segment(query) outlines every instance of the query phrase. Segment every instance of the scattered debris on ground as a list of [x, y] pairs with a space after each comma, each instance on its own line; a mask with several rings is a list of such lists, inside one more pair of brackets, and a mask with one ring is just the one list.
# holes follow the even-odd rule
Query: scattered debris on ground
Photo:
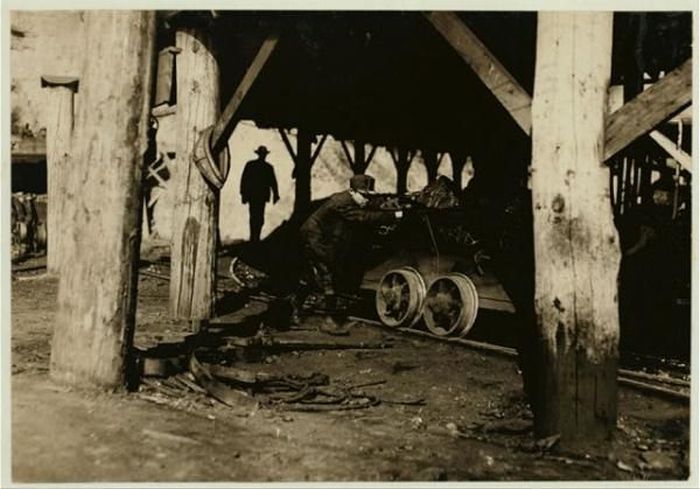
[[[18, 434], [13, 447], [13, 470], [21, 480], [85, 480], [259, 481], [272, 480], [388, 480], [682, 479], [688, 476], [688, 406], [622, 387], [618, 428], [610, 445], [586, 452], [568, 452], [561, 447], [557, 436], [538, 440], [532, 429], [532, 415], [524, 399], [517, 366], [507, 357], [354, 322], [347, 337], [338, 338], [318, 333], [313, 316], [298, 330], [282, 331], [261, 327], [268, 303], [250, 298], [209, 325], [209, 337], [195, 341], [187, 323], [171, 320], [167, 311], [168, 283], [159, 277], [140, 277], [136, 345], [141, 353], [144, 373], [137, 393], [98, 395], [76, 389], [51, 390], [47, 377], [52, 324], [56, 309], [57, 280], [48, 278], [13, 283], [13, 432]], [[222, 279], [221, 295], [232, 294], [233, 284]], [[84, 445], [89, 455], [77, 457], [76, 442]]]

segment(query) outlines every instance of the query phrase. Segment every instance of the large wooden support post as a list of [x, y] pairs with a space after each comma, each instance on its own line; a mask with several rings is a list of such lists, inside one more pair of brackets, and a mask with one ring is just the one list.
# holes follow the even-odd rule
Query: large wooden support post
[[408, 171], [409, 171], [412, 158], [411, 152], [407, 149], [399, 147], [395, 151], [391, 151], [391, 155], [394, 162], [397, 174], [397, 193], [401, 194], [406, 193], [407, 187]]
[[427, 178], [429, 183], [434, 181], [437, 179], [437, 175], [439, 163], [437, 152], [433, 150], [423, 150], [422, 153], [424, 165], [425, 165], [427, 174]]
[[461, 188], [462, 190], [463, 182], [462, 174], [467, 161], [467, 155], [465, 151], [461, 150], [450, 152], [450, 157], [452, 166], [453, 180], [460, 190]]
[[554, 12], [539, 13], [534, 97], [532, 106], [533, 128], [532, 186], [535, 242], [535, 303], [541, 346], [541, 381], [534, 404], [536, 428], [541, 435], [560, 433], [564, 442], [605, 438], [610, 435], [616, 423], [617, 411], [617, 391], [616, 376], [619, 336], [617, 286], [620, 251], [609, 198], [608, 170], [604, 163], [603, 148], [607, 90], [611, 71], [612, 13]]
[[297, 151], [295, 161], [295, 193], [294, 212], [304, 212], [309, 209], [311, 201], [311, 179], [312, 157], [312, 146], [314, 135], [304, 128], [299, 128], [297, 140]]
[[364, 174], [369, 166], [373, 158], [377, 148], [377, 146], [373, 145], [368, 156], [366, 153], [365, 148], [365, 142], [362, 140], [354, 140], [354, 157], [350, 152], [349, 148], [345, 141], [341, 141], [341, 145], [347, 159], [350, 167], [354, 175]]
[[219, 193], [208, 184], [192, 160], [193, 149], [201, 131], [215, 123], [219, 114], [219, 67], [214, 55], [211, 36], [205, 28], [180, 26], [176, 32], [176, 47], [181, 50], [177, 57], [176, 81], [177, 91], [177, 111], [176, 132], [178, 136], [176, 163], [171, 179], [175, 198], [173, 210], [171, 261], [170, 299], [171, 313], [175, 318], [196, 321], [207, 320], [213, 315], [215, 295], [215, 279]]
[[155, 13], [151, 11], [95, 11], [87, 11], [85, 19], [87, 44], [82, 74], [81, 95], [72, 148], [69, 188], [78, 190], [63, 197], [72, 201], [65, 218], [72, 222], [70, 229], [71, 244], [66, 262], [71, 264], [61, 270], [58, 295], [58, 310], [52, 343], [50, 373], [53, 379], [67, 383], [115, 388], [124, 385], [131, 362], [136, 305], [137, 273], [140, 241], [142, 153], [145, 149], [154, 55]]
[[364, 174], [368, 166], [369, 162], [366, 162], [365, 144], [363, 140], [354, 140], [354, 155], [353, 174]]
[[69, 156], [74, 120], [74, 95], [78, 88], [78, 79], [69, 77], [42, 76], [41, 80], [42, 86], [48, 89], [48, 117], [46, 123], [47, 135], [47, 182], [48, 198], [47, 221], [47, 271], [51, 274], [57, 274], [65, 257], [64, 244], [70, 237], [67, 231], [70, 222], [63, 217], [63, 209], [65, 202], [67, 172], [69, 171]]
[[402, 194], [406, 193], [407, 191], [408, 172], [410, 168], [409, 152], [406, 150], [399, 150], [398, 154], [399, 154], [398, 158], [396, 162], [397, 178], [397, 193]]

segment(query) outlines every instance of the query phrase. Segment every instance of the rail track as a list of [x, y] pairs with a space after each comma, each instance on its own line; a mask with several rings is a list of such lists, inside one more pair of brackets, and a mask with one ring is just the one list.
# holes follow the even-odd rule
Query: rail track
[[[652, 374], [642, 371], [626, 369], [618, 369], [618, 380], [619, 384], [656, 396], [682, 403], [689, 403], [691, 383], [687, 380], [666, 375]], [[418, 336], [469, 348], [513, 359], [518, 355], [517, 350], [510, 348], [486, 342], [476, 341], [458, 337], [440, 336], [419, 329], [403, 327], [394, 328], [388, 327], [379, 321], [356, 316], [352, 316], [348, 319], [383, 328], [387, 330]]]
[[[691, 383], [688, 379], [689, 375], [688, 369], [679, 368], [674, 362], [648, 355], [633, 354], [637, 359], [638, 364], [656, 364], [667, 363], [670, 368], [666, 371], [656, 374], [646, 372], [642, 369], [618, 368], [618, 380], [619, 384], [645, 393], [676, 402], [688, 404], [690, 400]], [[351, 320], [382, 328], [389, 331], [412, 335], [452, 344], [512, 359], [516, 358], [518, 354], [516, 349], [492, 343], [467, 339], [459, 336], [438, 335], [426, 330], [419, 329], [421, 323], [413, 322], [413, 327], [388, 326], [374, 319], [357, 316], [349, 316]], [[276, 298], [268, 294], [262, 293], [255, 293], [247, 296], [252, 300], [268, 303]], [[140, 270], [139, 274], [162, 280], [170, 280], [168, 275], [146, 270]], [[230, 279], [230, 277], [221, 276], [222, 279]]]

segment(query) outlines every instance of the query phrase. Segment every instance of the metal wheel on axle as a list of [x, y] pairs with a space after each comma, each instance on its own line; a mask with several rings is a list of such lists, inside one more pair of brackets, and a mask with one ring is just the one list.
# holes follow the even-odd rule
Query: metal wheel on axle
[[434, 280], [428, 289], [423, 310], [423, 319], [429, 331], [438, 336], [465, 336], [473, 326], [478, 312], [478, 296], [476, 288], [473, 283], [466, 275], [458, 273], [451, 273]]
[[375, 298], [376, 311], [381, 322], [389, 327], [409, 327], [414, 325], [420, 318], [426, 293], [426, 283], [418, 271], [411, 267], [403, 267], [398, 269], [391, 270], [384, 275], [380, 281]]

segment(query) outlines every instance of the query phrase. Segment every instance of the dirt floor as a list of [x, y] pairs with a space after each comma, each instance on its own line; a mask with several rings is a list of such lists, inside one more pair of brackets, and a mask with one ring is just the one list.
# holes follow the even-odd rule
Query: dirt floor
[[[134, 393], [112, 394], [55, 385], [47, 375], [53, 321], [56, 310], [57, 281], [43, 277], [40, 270], [17, 273], [12, 285], [12, 473], [14, 482], [125, 481], [420, 481], [515, 480], [686, 479], [688, 475], [689, 407], [621, 387], [619, 424], [613, 441], [585, 452], [570, 453], [561, 449], [555, 439], [535, 440], [531, 430], [532, 419], [523, 399], [519, 371], [512, 360], [433, 340], [403, 335], [370, 325], [354, 323], [350, 336], [336, 341], [381, 343], [387, 348], [303, 351], [292, 351], [237, 361], [236, 366], [250, 371], [284, 375], [327, 374], [331, 388], [347, 391], [352, 386], [378, 404], [361, 409], [302, 412], [289, 409], [293, 405], [241, 397], [241, 405], [230, 407], [202, 393], [165, 387], [154, 379]], [[136, 342], [142, 350], [163, 343], [176, 344], [188, 334], [188, 324], [168, 320], [168, 282], [156, 278], [140, 276]], [[234, 332], [251, 327], [267, 306], [254, 300], [222, 317], [213, 327]], [[278, 337], [332, 342], [336, 338], [317, 332], [310, 320], [303, 330], [274, 334]]]

